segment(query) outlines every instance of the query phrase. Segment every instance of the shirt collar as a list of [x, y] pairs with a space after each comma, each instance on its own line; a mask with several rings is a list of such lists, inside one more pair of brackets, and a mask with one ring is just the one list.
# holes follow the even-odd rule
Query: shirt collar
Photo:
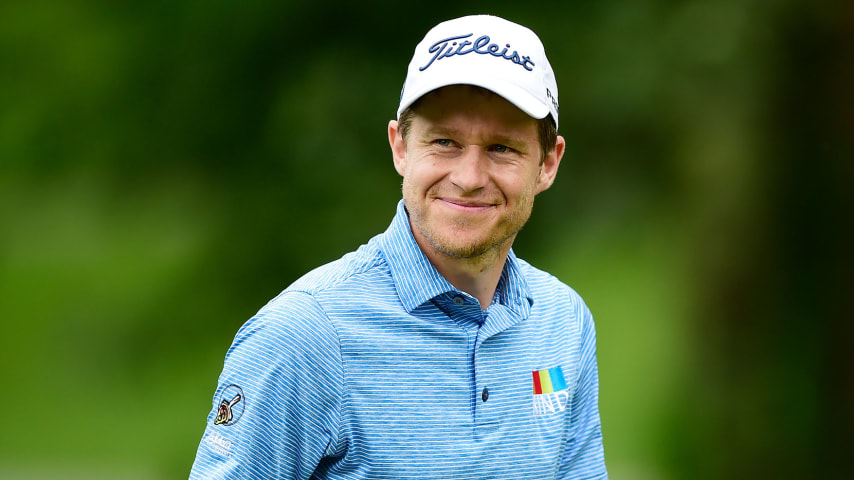
[[511, 310], [515, 311], [524, 318], [526, 318], [534, 301], [525, 278], [521, 271], [520, 263], [511, 247], [511, 249], [508, 254], [505, 264], [498, 286], [497, 290], [500, 296], [500, 303]]
[[[440, 295], [451, 292], [459, 292], [435, 268], [417, 244], [412, 233], [408, 216], [402, 199], [398, 204], [396, 214], [386, 232], [381, 236], [380, 247], [391, 272], [398, 295], [407, 312], [411, 312], [421, 305]], [[518, 260], [511, 248], [496, 291], [496, 301], [526, 317], [533, 302], [527, 283], [521, 273]]]

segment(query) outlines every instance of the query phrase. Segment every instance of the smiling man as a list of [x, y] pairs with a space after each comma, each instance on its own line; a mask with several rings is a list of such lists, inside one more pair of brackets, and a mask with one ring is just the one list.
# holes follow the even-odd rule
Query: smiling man
[[388, 229], [357, 250], [304, 276], [275, 297], [240, 329], [228, 353], [190, 478], [385, 479], [606, 479], [599, 417], [595, 333], [592, 316], [580, 297], [565, 284], [514, 256], [512, 243], [531, 214], [535, 196], [552, 185], [566, 144], [558, 132], [557, 85], [540, 41], [531, 30], [494, 16], [469, 16], [438, 24], [417, 46], [404, 84], [397, 120], [389, 121], [388, 134], [395, 168], [403, 178], [403, 198]]

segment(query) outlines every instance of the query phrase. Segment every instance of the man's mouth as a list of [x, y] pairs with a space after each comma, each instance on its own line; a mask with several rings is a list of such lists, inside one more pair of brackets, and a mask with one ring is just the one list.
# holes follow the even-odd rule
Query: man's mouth
[[444, 205], [462, 212], [469, 212], [471, 213], [483, 211], [496, 205], [494, 203], [464, 199], [459, 199], [443, 197], [439, 197], [435, 199], [445, 204]]

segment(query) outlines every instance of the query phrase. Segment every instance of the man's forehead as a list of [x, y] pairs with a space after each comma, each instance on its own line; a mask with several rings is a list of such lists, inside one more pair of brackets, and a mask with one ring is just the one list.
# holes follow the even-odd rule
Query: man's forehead
[[471, 122], [465, 112], [460, 112], [460, 114], [447, 116], [420, 115], [416, 113], [413, 117], [413, 134], [420, 139], [446, 138], [463, 141], [494, 143], [509, 145], [522, 149], [523, 145], [537, 142], [538, 134], [536, 121], [531, 118], [524, 122], [505, 122], [487, 117], [480, 117], [485, 119], [494, 120], [485, 122]]

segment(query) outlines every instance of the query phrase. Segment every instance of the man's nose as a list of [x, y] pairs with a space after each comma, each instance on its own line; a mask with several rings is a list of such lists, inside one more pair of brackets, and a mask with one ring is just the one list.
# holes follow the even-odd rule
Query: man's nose
[[486, 186], [489, 180], [487, 169], [489, 164], [489, 160], [484, 149], [478, 146], [471, 146], [466, 148], [464, 152], [457, 160], [449, 176], [450, 181], [464, 192], [473, 192]]

